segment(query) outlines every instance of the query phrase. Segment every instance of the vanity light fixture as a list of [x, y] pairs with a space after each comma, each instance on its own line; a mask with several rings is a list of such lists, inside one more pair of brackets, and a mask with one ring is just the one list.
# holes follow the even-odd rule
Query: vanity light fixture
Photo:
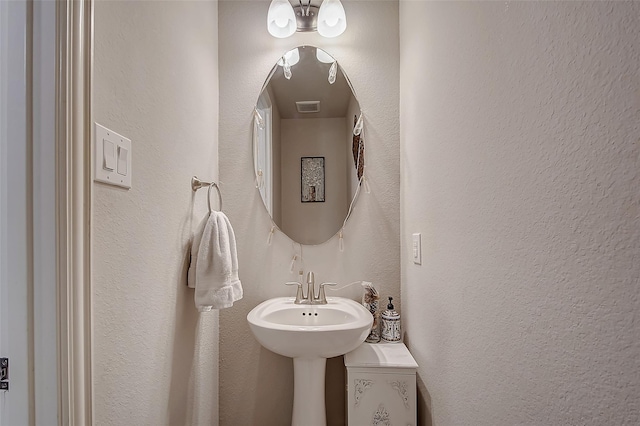
[[267, 27], [270, 34], [275, 37], [280, 38], [285, 38], [290, 36], [295, 32], [310, 32], [317, 31], [321, 36], [329, 38], [338, 36], [344, 32], [346, 28], [346, 16], [343, 5], [340, 0], [322, 0], [320, 7], [312, 5], [312, 0], [305, 0], [305, 5], [302, 0], [298, 0], [299, 4], [294, 7], [288, 0], [272, 0], [269, 8], [267, 20]]

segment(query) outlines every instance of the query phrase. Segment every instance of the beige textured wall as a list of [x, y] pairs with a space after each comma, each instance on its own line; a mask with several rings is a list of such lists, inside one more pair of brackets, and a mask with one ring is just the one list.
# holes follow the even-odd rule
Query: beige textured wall
[[[252, 165], [251, 132], [252, 110], [269, 71], [284, 52], [298, 45], [317, 45], [336, 57], [351, 80], [366, 116], [367, 166], [372, 192], [361, 197], [345, 232], [345, 252], [339, 252], [337, 237], [320, 246], [303, 246], [304, 271], [315, 271], [317, 280], [347, 283], [362, 279], [376, 282], [383, 295], [398, 296], [400, 287], [399, 224], [398, 45], [398, 3], [394, 1], [343, 1], [349, 23], [346, 32], [336, 39], [324, 39], [317, 34], [297, 34], [287, 39], [275, 39], [267, 33], [265, 22], [269, 1], [221, 1], [219, 5], [220, 79], [220, 170], [226, 211], [236, 231], [239, 253], [240, 275], [245, 293], [244, 299], [232, 308], [220, 312], [220, 425], [281, 425], [290, 423], [293, 379], [291, 359], [276, 355], [261, 347], [252, 336], [246, 321], [247, 312], [260, 302], [274, 296], [293, 295], [293, 289], [283, 284], [297, 277], [288, 272], [294, 250], [291, 241], [280, 232], [275, 235], [271, 246], [266, 245], [271, 222], [255, 189]], [[328, 360], [328, 420], [332, 426], [344, 422], [344, 381], [342, 358]], [[354, 287], [340, 293], [355, 298], [361, 298], [361, 289]]]
[[218, 421], [218, 320], [216, 312], [199, 315], [195, 309], [192, 290], [186, 288], [189, 237], [194, 227], [205, 213], [206, 193], [192, 194], [189, 183], [192, 174], [207, 179], [217, 179], [218, 87], [218, 61], [217, 2], [97, 1], [95, 5], [94, 120], [132, 139], [132, 187], [129, 191], [96, 183], [93, 188], [93, 275], [92, 280], [95, 425], [215, 425]]
[[[407, 342], [420, 367], [421, 425], [630, 425], [640, 423], [640, 329], [638, 322], [640, 283], [640, 152], [639, 135], [640, 3], [634, 2], [400, 2], [402, 211], [402, 302]], [[422, 267], [409, 260], [412, 232], [422, 232]]]
[[[281, 124], [282, 215], [281, 230], [294, 240], [303, 244], [314, 244], [323, 243], [334, 235], [342, 226], [348, 210], [346, 179], [346, 158], [344, 148], [346, 144], [344, 131], [345, 125], [345, 118], [315, 118], [313, 119], [282, 119]], [[324, 157], [325, 165], [325, 202], [301, 203], [301, 157]]]

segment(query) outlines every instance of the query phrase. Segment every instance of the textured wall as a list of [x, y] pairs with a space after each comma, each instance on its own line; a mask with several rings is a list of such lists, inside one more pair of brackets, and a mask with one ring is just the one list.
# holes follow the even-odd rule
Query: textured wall
[[[640, 420], [640, 328], [638, 321], [640, 286], [640, 127], [639, 78], [640, 2], [506, 2], [443, 3], [402, 1], [400, 6], [401, 52], [402, 301], [408, 344], [420, 367], [421, 424], [452, 425], [516, 425], [638, 424]], [[409, 262], [411, 232], [423, 233], [423, 266]]]
[[[247, 312], [260, 302], [271, 297], [294, 294], [293, 289], [282, 284], [297, 277], [288, 271], [295, 248], [287, 237], [280, 233], [275, 235], [271, 246], [267, 246], [270, 219], [254, 186], [251, 140], [252, 111], [265, 79], [278, 58], [286, 51], [298, 45], [315, 45], [324, 48], [337, 59], [351, 80], [366, 116], [367, 166], [372, 192], [361, 197], [345, 232], [345, 252], [339, 252], [337, 237], [320, 246], [303, 246], [304, 265], [297, 264], [306, 271], [315, 271], [317, 280], [345, 283], [363, 279], [375, 282], [384, 294], [399, 295], [399, 220], [398, 49], [398, 3], [393, 1], [343, 1], [349, 26], [344, 34], [334, 39], [324, 39], [317, 34], [297, 34], [285, 40], [271, 38], [266, 29], [265, 20], [269, 1], [221, 1], [219, 5], [220, 82], [220, 175], [226, 210], [235, 229], [238, 242], [240, 273], [246, 297], [232, 308], [220, 312], [220, 425], [281, 425], [290, 423], [293, 384], [292, 361], [261, 348], [252, 336], [246, 321]], [[344, 421], [344, 382], [342, 358], [334, 358], [328, 364], [328, 420], [333, 426]], [[353, 288], [341, 294], [357, 298], [361, 297], [361, 288]]]
[[157, 425], [218, 424], [218, 320], [216, 312], [198, 315], [193, 303], [193, 291], [186, 288], [188, 241], [193, 228], [205, 213], [206, 193], [201, 190], [194, 198], [189, 183], [192, 174], [208, 180], [217, 178], [218, 91], [217, 32], [217, 4], [213, 2], [121, 2], [99, 1], [95, 5], [94, 120], [132, 139], [133, 185], [130, 191], [94, 183], [93, 222], [93, 282], [95, 421], [96, 425]]

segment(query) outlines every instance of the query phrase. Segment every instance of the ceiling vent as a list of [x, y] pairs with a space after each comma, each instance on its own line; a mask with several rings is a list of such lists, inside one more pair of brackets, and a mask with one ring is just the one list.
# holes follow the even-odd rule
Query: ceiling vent
[[320, 101], [297, 101], [296, 103], [297, 111], [300, 113], [318, 113], [320, 110]]

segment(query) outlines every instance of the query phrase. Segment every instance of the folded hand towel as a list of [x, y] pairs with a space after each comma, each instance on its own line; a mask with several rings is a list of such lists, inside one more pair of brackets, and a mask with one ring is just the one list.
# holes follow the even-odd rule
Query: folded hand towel
[[191, 250], [190, 263], [188, 271], [188, 287], [195, 289], [196, 287], [196, 272], [198, 253], [204, 230], [204, 228], [209, 218], [209, 215], [205, 216], [197, 227], [193, 234], [191, 245]]
[[188, 281], [189, 287], [195, 288], [195, 303], [198, 310], [202, 312], [230, 307], [236, 301], [242, 298], [243, 290], [238, 275], [238, 267], [235, 235], [228, 218], [224, 213], [214, 211], [204, 218], [195, 231], [191, 249], [191, 262], [188, 273]]

